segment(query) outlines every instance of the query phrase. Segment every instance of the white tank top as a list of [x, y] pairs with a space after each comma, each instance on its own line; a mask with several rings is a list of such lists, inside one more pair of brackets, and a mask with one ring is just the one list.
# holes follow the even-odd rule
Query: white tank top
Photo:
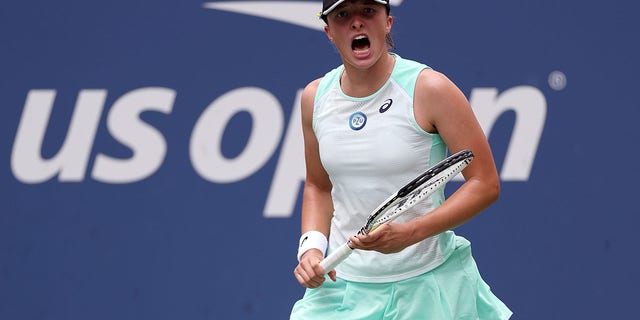
[[[376, 92], [370, 96], [362, 98], [350, 97], [343, 93], [340, 86], [340, 78], [345, 66], [341, 66], [326, 74], [319, 84], [314, 103], [313, 128], [319, 143], [320, 159], [332, 182], [332, 196], [335, 210], [332, 218], [328, 252], [334, 250], [345, 242], [361, 228], [370, 212], [397, 190], [446, 156], [446, 146], [439, 135], [426, 132], [416, 122], [413, 111], [413, 93], [418, 74], [428, 66], [393, 55], [396, 60], [390, 79]], [[454, 235], [451, 230], [415, 244], [398, 253], [385, 255], [377, 252], [357, 250], [335, 269], [339, 276], [346, 280], [362, 282], [384, 282], [397, 281], [419, 275], [440, 265], [453, 250]], [[400, 217], [396, 222], [403, 222], [427, 213], [444, 202], [444, 192], [441, 190], [430, 198], [422, 202]]]

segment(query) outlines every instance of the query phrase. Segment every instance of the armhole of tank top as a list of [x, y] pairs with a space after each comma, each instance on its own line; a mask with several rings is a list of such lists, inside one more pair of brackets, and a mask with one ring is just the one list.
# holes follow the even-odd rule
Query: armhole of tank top
[[[431, 167], [446, 157], [447, 153], [447, 147], [442, 138], [438, 133], [430, 133], [423, 129], [418, 123], [415, 117], [414, 108], [415, 87], [420, 73], [425, 70], [432, 69], [431, 67], [421, 64], [422, 68], [418, 72], [413, 83], [408, 84], [407, 90], [405, 93], [411, 101], [410, 107], [407, 111], [409, 116], [409, 120], [417, 133], [423, 135], [430, 141], [431, 145], [429, 149], [430, 150], [428, 167]], [[445, 200], [444, 192], [441, 190], [432, 195], [433, 202], [438, 206]], [[412, 95], [408, 95], [410, 91]]]
[[343, 66], [341, 65], [330, 71], [324, 75], [318, 84], [314, 98], [313, 104], [312, 121], [312, 128], [315, 133], [316, 129], [316, 121], [319, 103], [318, 103], [326, 93], [326, 92], [330, 90], [335, 80], [336, 74], [341, 74], [342, 72]]
[[426, 65], [422, 65], [422, 67], [416, 76], [414, 82], [410, 86], [407, 91], [412, 93], [409, 97], [412, 101], [410, 110], [409, 111], [409, 115], [410, 121], [412, 125], [416, 131], [425, 136], [433, 138], [438, 137], [436, 138], [440, 139], [439, 133], [431, 133], [423, 129], [418, 123], [416, 119], [414, 110], [415, 106], [414, 102], [415, 96], [415, 90], [416, 84], [418, 80], [419, 74], [425, 70], [432, 69], [432, 68]]
[[316, 129], [317, 109], [317, 102], [319, 99], [319, 86], [318, 86], [315, 93], [313, 102], [312, 119], [312, 129], [315, 135], [316, 134], [317, 135]]
[[316, 129], [316, 122], [318, 110], [318, 106], [319, 106], [318, 102], [321, 98], [321, 95], [324, 89], [327, 85], [323, 84], [328, 80], [326, 74], [319, 82], [315, 92], [313, 104], [312, 119], [312, 127], [313, 131], [317, 134]]

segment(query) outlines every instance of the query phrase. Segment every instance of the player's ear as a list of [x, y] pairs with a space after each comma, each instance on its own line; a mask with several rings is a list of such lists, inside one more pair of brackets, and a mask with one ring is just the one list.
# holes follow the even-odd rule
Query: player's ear
[[390, 33], [393, 22], [393, 18], [390, 14], [387, 18], [387, 22], [386, 31], [387, 34]]
[[328, 25], [325, 25], [324, 27], [324, 31], [329, 40], [329, 41], [333, 43], [333, 37], [331, 36], [330, 29]]

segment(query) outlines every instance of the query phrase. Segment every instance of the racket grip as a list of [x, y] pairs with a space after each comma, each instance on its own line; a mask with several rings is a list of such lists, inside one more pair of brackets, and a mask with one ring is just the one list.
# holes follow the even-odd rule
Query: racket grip
[[348, 243], [341, 246], [336, 250], [334, 251], [324, 259], [320, 262], [320, 266], [322, 266], [326, 273], [334, 269], [339, 264], [343, 261], [351, 254], [353, 250]]

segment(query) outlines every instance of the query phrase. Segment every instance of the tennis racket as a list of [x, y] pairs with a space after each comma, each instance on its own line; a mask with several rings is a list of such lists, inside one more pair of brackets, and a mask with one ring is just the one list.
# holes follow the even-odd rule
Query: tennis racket
[[[366, 234], [374, 230], [381, 225], [392, 221], [422, 200], [430, 196], [443, 186], [466, 167], [473, 159], [474, 156], [471, 150], [462, 150], [446, 158], [429, 169], [400, 189], [377, 207], [368, 217], [365, 224], [357, 234]], [[320, 262], [326, 273], [333, 270], [336, 266], [346, 259], [353, 251], [348, 242], [341, 246]]]

